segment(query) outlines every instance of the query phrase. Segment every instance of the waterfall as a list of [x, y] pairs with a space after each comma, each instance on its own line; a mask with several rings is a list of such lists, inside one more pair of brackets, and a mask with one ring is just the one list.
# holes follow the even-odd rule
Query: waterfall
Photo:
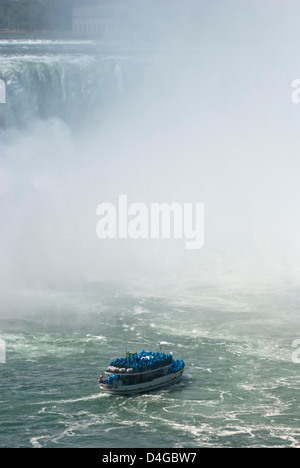
[[21, 57], [14, 57], [0, 65], [0, 78], [6, 86], [7, 96], [6, 106], [0, 106], [0, 124], [4, 127], [23, 127], [29, 120], [36, 119], [46, 120], [50, 118], [59, 118], [72, 127], [98, 117], [99, 118], [104, 110], [113, 106], [120, 105], [125, 96], [129, 96], [133, 83], [128, 77], [132, 71], [133, 65], [115, 60], [97, 60], [92, 57], [85, 56], [79, 57], [49, 56], [37, 57], [23, 56]]
[[[298, 244], [297, 196], [298, 180], [295, 165], [298, 155], [296, 140], [291, 140], [289, 131], [282, 132], [282, 118], [289, 118], [286, 127], [295, 128], [297, 123], [288, 97], [281, 106], [287, 78], [279, 74], [286, 59], [271, 56], [266, 68], [264, 55], [255, 50], [206, 48], [170, 47], [156, 54], [152, 51], [99, 44], [46, 41], [39, 43], [17, 41], [0, 46], [0, 78], [6, 86], [6, 104], [0, 104], [0, 192], [1, 214], [0, 237], [0, 285], [16, 281], [47, 284], [79, 278], [124, 278], [149, 276], [191, 282], [200, 280], [244, 282], [256, 281], [258, 268], [261, 277], [298, 278], [300, 251]], [[152, 202], [205, 203], [204, 247], [192, 256], [183, 252], [178, 239], [118, 240], [100, 241], [96, 234], [97, 221], [96, 208], [102, 203], [117, 203], [120, 194], [127, 195], [129, 206], [138, 201], [148, 207]], [[274, 73], [280, 78], [270, 93], [269, 87]]]

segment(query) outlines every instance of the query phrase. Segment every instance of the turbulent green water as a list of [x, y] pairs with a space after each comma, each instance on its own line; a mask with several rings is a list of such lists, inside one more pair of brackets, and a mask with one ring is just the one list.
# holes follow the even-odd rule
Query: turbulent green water
[[[296, 317], [300, 291], [235, 293], [208, 288], [186, 291], [179, 297], [153, 297], [133, 295], [119, 287], [97, 285], [78, 292], [64, 292], [49, 294], [26, 294], [7, 309], [7, 317], [1, 319], [2, 335], [6, 343], [6, 364], [1, 365], [0, 445], [10, 447], [258, 447], [300, 447], [299, 371], [300, 365], [292, 362], [292, 343], [296, 336]], [[106, 395], [100, 392], [98, 386], [99, 374], [112, 359], [123, 355], [126, 349], [133, 351], [158, 349], [157, 343], [162, 342], [163, 350], [185, 360], [186, 366], [183, 381], [171, 388], [154, 393], [128, 397]]]

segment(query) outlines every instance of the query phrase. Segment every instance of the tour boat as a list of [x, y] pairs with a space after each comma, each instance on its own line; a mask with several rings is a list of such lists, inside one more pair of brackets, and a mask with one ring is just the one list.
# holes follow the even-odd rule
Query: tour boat
[[185, 365], [184, 361], [178, 359], [174, 360], [171, 354], [165, 354], [161, 352], [149, 352], [144, 350], [139, 353], [126, 353], [125, 357], [117, 359], [111, 362], [105, 373], [107, 374], [107, 378], [104, 378], [102, 373], [99, 380], [100, 389], [108, 393], [125, 395], [144, 392], [152, 391], [177, 383], [181, 380], [184, 370]]

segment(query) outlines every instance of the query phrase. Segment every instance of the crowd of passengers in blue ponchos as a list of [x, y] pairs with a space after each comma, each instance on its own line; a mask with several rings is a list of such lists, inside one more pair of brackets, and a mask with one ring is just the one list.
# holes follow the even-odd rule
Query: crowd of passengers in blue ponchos
[[118, 369], [132, 369], [133, 372], [140, 372], [153, 370], [169, 365], [168, 373], [177, 372], [183, 369], [184, 365], [184, 361], [180, 360], [173, 360], [172, 355], [159, 352], [149, 352], [144, 350], [137, 354], [131, 355], [128, 357], [119, 358], [111, 362], [110, 365]]

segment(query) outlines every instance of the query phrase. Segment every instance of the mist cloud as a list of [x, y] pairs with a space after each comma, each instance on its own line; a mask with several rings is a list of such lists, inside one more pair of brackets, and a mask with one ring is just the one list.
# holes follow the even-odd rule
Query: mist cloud
[[[73, 98], [81, 100], [80, 120], [77, 116], [78, 108], [67, 99], [61, 115], [38, 115], [39, 105], [24, 126], [2, 129], [0, 142], [1, 244], [0, 276], [2, 287], [45, 287], [82, 281], [110, 279], [194, 284], [200, 281], [248, 284], [252, 282], [299, 281], [299, 247], [298, 128], [299, 109], [291, 101], [291, 82], [300, 76], [295, 45], [299, 35], [295, 16], [299, 8], [295, 2], [191, 2], [184, 5], [178, 2], [163, 22], [168, 29], [161, 28], [154, 46], [146, 50], [133, 34], [128, 38], [131, 48], [127, 54], [113, 53], [110, 61], [95, 59], [85, 68], [80, 65], [80, 76], [76, 75], [76, 63], [66, 69], [63, 56], [52, 66], [47, 55], [39, 58], [44, 70], [55, 65], [55, 76], [69, 76], [82, 94]], [[185, 251], [179, 239], [101, 240], [96, 236], [96, 207], [103, 202], [116, 203], [121, 193], [126, 194], [130, 203], [205, 202], [205, 245], [198, 251]], [[148, 31], [156, 23], [154, 10], [147, 6]], [[0, 62], [1, 76], [8, 76], [7, 60]], [[28, 93], [36, 106], [39, 98], [34, 87]], [[52, 91], [61, 97], [61, 88], [56, 84]], [[85, 108], [86, 96], [94, 96]]]

